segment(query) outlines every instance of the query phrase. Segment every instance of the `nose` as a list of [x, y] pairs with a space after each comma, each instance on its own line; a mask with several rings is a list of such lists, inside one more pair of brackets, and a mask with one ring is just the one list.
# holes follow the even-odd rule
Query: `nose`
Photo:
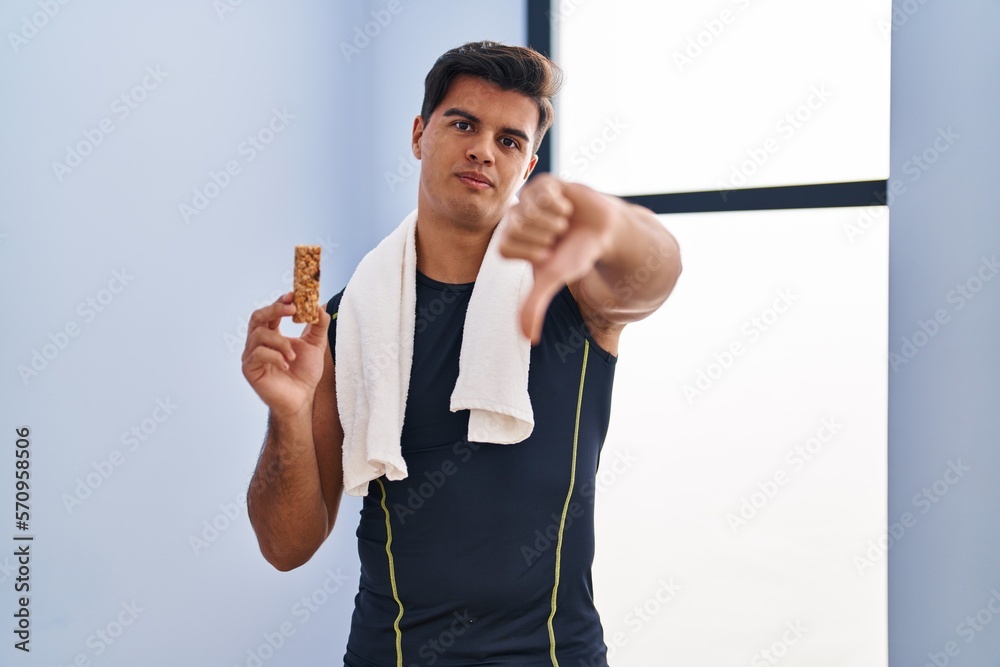
[[478, 135], [470, 139], [470, 143], [466, 151], [467, 159], [474, 162], [480, 162], [486, 165], [491, 165], [495, 158], [490, 138], [483, 135]]

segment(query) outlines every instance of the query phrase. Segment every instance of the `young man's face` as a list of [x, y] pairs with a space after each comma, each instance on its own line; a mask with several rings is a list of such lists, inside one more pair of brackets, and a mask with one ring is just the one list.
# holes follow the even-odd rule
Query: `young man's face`
[[502, 90], [492, 83], [467, 75], [460, 75], [453, 80], [445, 97], [432, 113], [426, 127], [419, 115], [415, 120], [413, 130], [413, 153], [421, 161], [420, 200], [455, 222], [473, 229], [497, 223], [502, 216], [505, 205], [527, 178], [537, 161], [532, 149], [540, 113], [534, 101], [521, 93]]

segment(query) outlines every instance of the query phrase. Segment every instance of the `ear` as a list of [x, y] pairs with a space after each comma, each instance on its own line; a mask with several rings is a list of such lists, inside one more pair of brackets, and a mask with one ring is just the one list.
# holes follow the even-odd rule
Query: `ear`
[[524, 175], [523, 180], [526, 181], [533, 171], [538, 161], [538, 156], [536, 152], [531, 159]]
[[421, 159], [421, 154], [420, 143], [424, 130], [423, 118], [418, 114], [414, 120], [412, 131], [412, 137], [411, 142], [413, 155], [419, 160]]

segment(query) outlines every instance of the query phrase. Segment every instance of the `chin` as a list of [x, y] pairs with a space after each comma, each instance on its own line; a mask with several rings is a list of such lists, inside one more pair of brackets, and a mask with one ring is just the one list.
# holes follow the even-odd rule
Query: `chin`
[[458, 197], [451, 200], [449, 208], [457, 220], [479, 227], [485, 222], [493, 223], [498, 222], [501, 208], [492, 201], [488, 202], [480, 198], [472, 197]]

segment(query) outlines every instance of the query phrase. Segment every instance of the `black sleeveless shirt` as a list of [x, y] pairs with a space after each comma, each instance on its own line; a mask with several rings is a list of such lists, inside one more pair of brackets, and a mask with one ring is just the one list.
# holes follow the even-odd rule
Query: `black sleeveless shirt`
[[[531, 436], [519, 443], [504, 445], [467, 440], [469, 411], [449, 412], [450, 397], [457, 378], [465, 315], [474, 284], [445, 284], [417, 272], [414, 348], [401, 445], [409, 476], [399, 481], [372, 480], [363, 501], [357, 532], [361, 574], [344, 662], [349, 667], [516, 665], [520, 667], [599, 667], [607, 664], [602, 624], [594, 603], [591, 572], [594, 554], [594, 510], [596, 472], [608, 425], [616, 357], [599, 347], [587, 329], [574, 298], [566, 285], [554, 298], [546, 314], [540, 343], [531, 348], [528, 387], [535, 423]], [[327, 311], [334, 317], [338, 312], [343, 290], [328, 302]], [[336, 318], [329, 329], [330, 354], [335, 354]]]

